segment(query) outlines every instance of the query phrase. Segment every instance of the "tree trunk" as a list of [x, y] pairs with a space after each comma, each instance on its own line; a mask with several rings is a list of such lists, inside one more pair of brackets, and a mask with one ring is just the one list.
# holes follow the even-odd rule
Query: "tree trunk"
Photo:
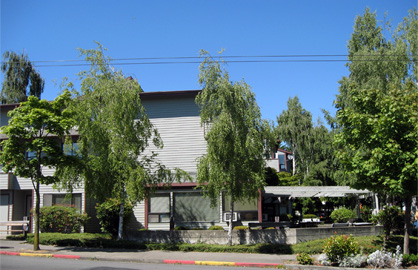
[[231, 195], [230, 210], [230, 219], [229, 223], [228, 238], [228, 245], [231, 246], [232, 244], [232, 238], [233, 222], [234, 205], [234, 203], [232, 197]]
[[404, 244], [403, 251], [404, 249], [404, 254], [410, 254], [409, 245], [410, 224], [411, 222], [411, 203], [412, 199], [411, 196], [407, 196], [405, 199], [405, 217], [404, 223], [405, 221], [405, 228], [404, 226], [405, 231], [404, 238]]
[[36, 182], [36, 186], [35, 190], [36, 196], [35, 210], [34, 217], [35, 226], [34, 237], [33, 250], [35, 251], [40, 250], [39, 243], [39, 225], [40, 205], [40, 193], [39, 188], [40, 190], [40, 184], [38, 179]]
[[119, 218], [118, 235], [117, 240], [122, 240], [123, 238], [123, 224], [124, 208], [124, 203], [125, 201], [123, 197], [121, 200], [120, 207]]
[[292, 155], [293, 155], [292, 162], [292, 166], [293, 172], [292, 170], [292, 175], [293, 177], [296, 173], [296, 150], [294, 145], [292, 145], [292, 151], [293, 151]]

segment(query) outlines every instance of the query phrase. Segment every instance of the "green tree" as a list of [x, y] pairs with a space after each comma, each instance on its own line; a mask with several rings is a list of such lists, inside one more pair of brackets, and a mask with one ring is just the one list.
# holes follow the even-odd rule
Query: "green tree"
[[[259, 197], [259, 190], [264, 187], [265, 167], [264, 156], [265, 152], [267, 123], [261, 120], [260, 110], [255, 100], [255, 96], [244, 81], [236, 82], [231, 82], [227, 71], [206, 52], [202, 50], [201, 54], [205, 59], [200, 66], [199, 81], [203, 89], [196, 99], [196, 103], [201, 107], [201, 124], [210, 127], [204, 136], [207, 142], [207, 154], [198, 159], [197, 172], [197, 180], [205, 195], [211, 199], [213, 206], [218, 200], [221, 192], [231, 198], [230, 206], [231, 216], [234, 210], [234, 202]], [[232, 219], [229, 224], [228, 243], [232, 245]]]
[[16, 176], [31, 178], [36, 195], [35, 213], [34, 216], [35, 223], [34, 250], [39, 250], [39, 222], [40, 200], [40, 184], [51, 184], [59, 182], [59, 177], [43, 175], [42, 168], [47, 166], [54, 167], [58, 167], [67, 162], [69, 158], [64, 153], [61, 144], [62, 139], [75, 124], [72, 113], [66, 108], [71, 101], [71, 94], [67, 91], [51, 102], [41, 100], [33, 96], [29, 96], [28, 101], [21, 103], [20, 106], [9, 113], [10, 118], [9, 125], [1, 127], [1, 131], [9, 138], [1, 142], [2, 148], [0, 155], [0, 163], [3, 164], [3, 171], [7, 172], [12, 171]]
[[334, 138], [338, 147], [338, 156], [344, 164], [348, 172], [355, 177], [351, 185], [357, 188], [365, 188], [377, 192], [397, 196], [403, 199], [406, 208], [405, 223], [404, 253], [409, 254], [409, 239], [411, 196], [417, 195], [417, 184], [416, 180], [418, 159], [417, 144], [417, 75], [418, 13], [416, 9], [410, 11], [408, 17], [399, 25], [391, 39], [385, 37], [381, 26], [377, 26], [376, 15], [367, 9], [364, 14], [356, 18], [354, 30], [348, 46], [350, 63], [347, 63], [350, 73], [349, 77], [344, 77], [340, 82], [339, 94], [335, 102], [339, 132]]
[[[288, 99], [287, 106], [287, 110], [284, 110], [277, 119], [278, 124], [277, 128], [279, 139], [289, 145], [293, 154], [293, 175], [300, 173], [305, 175], [309, 174], [309, 155], [311, 151], [311, 145], [310, 136], [313, 127], [312, 122], [312, 117], [309, 111], [303, 108], [297, 96]], [[303, 184], [300, 180], [299, 185]]]
[[28, 95], [32, 95], [40, 98], [44, 88], [44, 81], [28, 59], [27, 55], [23, 53], [19, 55], [14, 52], [6, 51], [3, 55], [3, 61], [1, 65], [1, 69], [4, 74], [4, 80], [0, 96], [0, 100], [1, 104], [17, 103], [22, 102], [27, 100]]
[[[91, 65], [90, 70], [80, 73], [81, 87], [81, 93], [74, 105], [78, 123], [80, 160], [83, 165], [82, 170], [73, 168], [62, 170], [62, 177], [68, 181], [81, 180], [85, 181], [86, 192], [99, 202], [103, 202], [108, 198], [116, 198], [120, 203], [118, 240], [123, 238], [123, 225], [124, 207], [126, 202], [134, 203], [144, 199], [159, 184], [168, 185], [174, 181], [188, 179], [188, 174], [177, 168], [168, 169], [156, 160], [156, 154], [150, 151], [150, 147], [163, 148], [163, 143], [158, 133], [147, 116], [140, 99], [141, 88], [138, 82], [130, 77], [126, 78], [121, 71], [116, 71], [110, 65], [110, 59], [104, 55], [104, 48], [99, 44], [98, 49], [86, 50], [80, 49], [80, 53]], [[81, 173], [82, 177], [77, 177], [77, 173]]]

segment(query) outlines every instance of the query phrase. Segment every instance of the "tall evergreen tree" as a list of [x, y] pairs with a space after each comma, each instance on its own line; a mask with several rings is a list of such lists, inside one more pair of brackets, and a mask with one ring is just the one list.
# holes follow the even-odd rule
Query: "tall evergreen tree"
[[40, 98], [44, 88], [44, 81], [28, 59], [27, 55], [21, 53], [20, 55], [10, 51], [6, 51], [3, 55], [3, 63], [2, 61], [1, 69], [4, 74], [4, 80], [0, 96], [0, 100], [1, 104], [19, 103], [27, 100], [27, 97], [32, 95]]

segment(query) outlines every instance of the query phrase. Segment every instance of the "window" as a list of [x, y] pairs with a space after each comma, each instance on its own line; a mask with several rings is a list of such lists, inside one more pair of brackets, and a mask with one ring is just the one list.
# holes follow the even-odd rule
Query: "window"
[[150, 223], [161, 223], [170, 222], [170, 198], [169, 194], [157, 194], [150, 197], [149, 201], [148, 210], [149, 208], [148, 221]]
[[64, 206], [73, 207], [77, 209], [77, 210], [81, 212], [81, 193], [78, 193], [74, 194], [44, 194], [43, 199], [43, 206], [53, 206], [57, 205]]
[[174, 210], [176, 223], [177, 221], [190, 222], [219, 222], [220, 217], [218, 205], [212, 208], [210, 203], [210, 199], [202, 196], [201, 192], [186, 192], [184, 193], [178, 193], [174, 194]]
[[[245, 202], [234, 202], [234, 212], [235, 212], [239, 213], [240, 219], [240, 220], [245, 221], [251, 221], [258, 220], [258, 203], [257, 199], [253, 199]], [[226, 212], [230, 211], [230, 203], [231, 201], [230, 196], [223, 196], [223, 208], [224, 212]]]
[[74, 156], [79, 155], [78, 150], [79, 149], [78, 144], [77, 142], [74, 142], [70, 144], [62, 144], [62, 148], [65, 155], [69, 155]]

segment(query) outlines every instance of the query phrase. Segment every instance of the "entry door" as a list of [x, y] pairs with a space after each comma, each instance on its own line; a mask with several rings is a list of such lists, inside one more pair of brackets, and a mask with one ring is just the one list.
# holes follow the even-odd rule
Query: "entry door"
[[[9, 200], [9, 195], [0, 194], [0, 221], [8, 221]], [[6, 234], [8, 233], [4, 230], [7, 230], [7, 226], [0, 226], [0, 234]]]

